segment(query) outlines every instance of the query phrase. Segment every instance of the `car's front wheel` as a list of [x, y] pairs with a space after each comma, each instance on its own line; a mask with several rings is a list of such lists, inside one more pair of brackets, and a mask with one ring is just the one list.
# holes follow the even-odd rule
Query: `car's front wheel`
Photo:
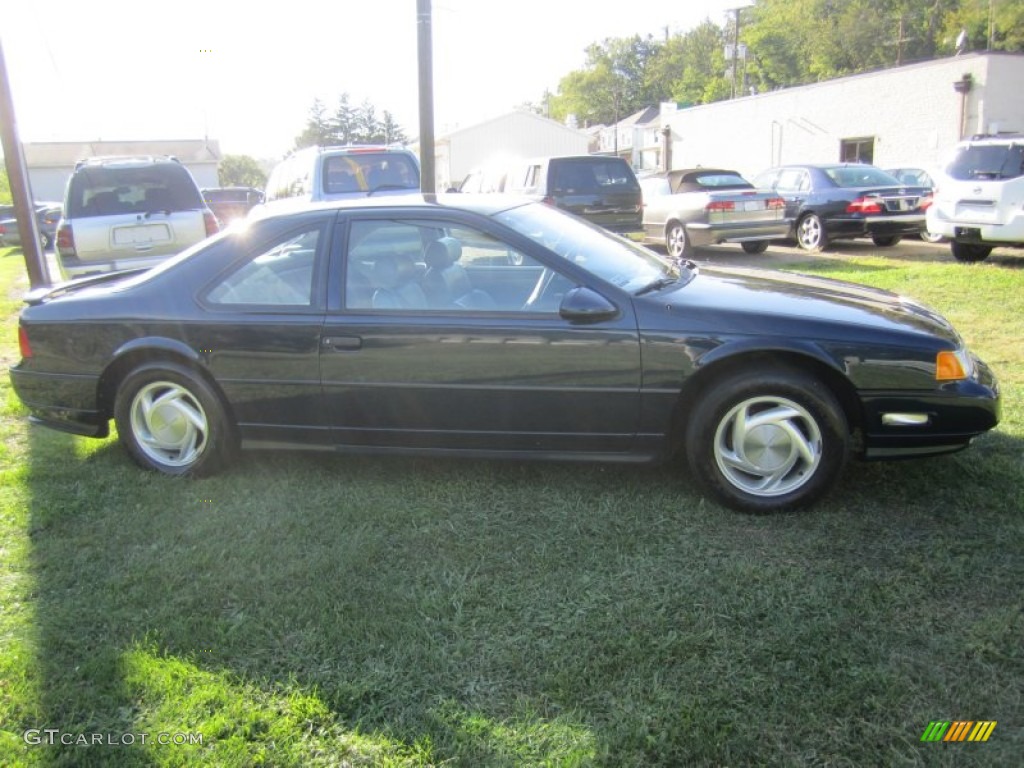
[[684, 225], [678, 222], [671, 222], [666, 229], [666, 249], [669, 255], [676, 259], [689, 258], [692, 254], [693, 250], [692, 245], [688, 239]]
[[973, 263], [985, 260], [991, 252], [992, 246], [981, 245], [969, 243], [963, 243], [952, 241], [950, 245], [952, 254], [957, 261], [968, 263]]
[[824, 223], [818, 215], [813, 213], [807, 213], [798, 221], [796, 231], [798, 245], [805, 250], [815, 252], [823, 250], [827, 245], [828, 241], [826, 229]]
[[741, 245], [742, 249], [748, 254], [760, 254], [765, 252], [768, 247], [768, 243], [765, 241], [750, 241], [746, 242], [742, 242]]
[[810, 505], [831, 487], [841, 471], [848, 454], [848, 429], [843, 412], [833, 393], [817, 377], [787, 368], [737, 373], [711, 387], [693, 407], [686, 430], [686, 452], [691, 473], [719, 502], [743, 511], [768, 512]]
[[171, 362], [145, 364], [135, 369], [124, 378], [117, 391], [114, 414], [120, 440], [139, 466], [171, 475], [207, 475], [217, 470], [233, 451], [233, 436], [231, 427], [219, 397], [202, 378], [187, 368]]

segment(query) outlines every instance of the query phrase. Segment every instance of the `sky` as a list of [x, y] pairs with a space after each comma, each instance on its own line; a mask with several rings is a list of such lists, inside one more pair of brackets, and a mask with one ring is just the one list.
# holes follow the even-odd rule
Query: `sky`
[[[332, 112], [343, 92], [354, 106], [369, 101], [378, 115], [389, 110], [411, 140], [419, 136], [417, 0], [330, 1], [294, 0], [279, 4], [216, 0], [157, 3], [150, 0], [53, 0], [45, 5], [10, 2], [4, 13], [0, 36], [13, 95], [19, 136], [23, 142], [210, 138], [218, 141], [224, 154], [248, 154], [261, 159], [279, 158], [292, 148], [316, 97]], [[636, 0], [620, 3], [580, 0], [432, 0], [434, 120], [437, 135], [499, 116], [526, 102], [539, 102], [546, 88], [556, 92], [560, 78], [585, 65], [585, 47], [610, 37], [685, 32], [707, 19], [722, 26], [729, 10], [750, 0]]]

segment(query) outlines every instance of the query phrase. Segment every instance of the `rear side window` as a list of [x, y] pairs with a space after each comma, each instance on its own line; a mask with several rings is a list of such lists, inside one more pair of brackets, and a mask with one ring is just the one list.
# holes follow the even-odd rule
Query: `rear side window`
[[1024, 174], [1024, 145], [1012, 144], [1014, 145], [982, 145], [962, 147], [945, 171], [952, 178], [958, 180], [994, 180], [1018, 178]]
[[613, 158], [582, 158], [558, 161], [552, 161], [550, 171], [552, 192], [575, 194], [584, 194], [636, 190], [640, 189], [634, 173], [624, 160]]
[[186, 168], [176, 164], [137, 167], [83, 167], [72, 176], [68, 190], [67, 209], [69, 217], [78, 218], [159, 211], [171, 211], [198, 210], [204, 207], [198, 188]]

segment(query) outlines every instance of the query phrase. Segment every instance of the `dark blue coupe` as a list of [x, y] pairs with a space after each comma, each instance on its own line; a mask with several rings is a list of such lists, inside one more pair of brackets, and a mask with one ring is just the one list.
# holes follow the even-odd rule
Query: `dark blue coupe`
[[999, 421], [999, 395], [994, 377], [941, 315], [907, 298], [856, 285], [765, 271], [712, 269], [670, 260], [543, 204], [495, 195], [371, 199], [248, 220], [147, 272], [92, 277], [29, 296], [20, 320], [21, 361], [10, 370], [15, 389], [36, 422], [77, 434], [104, 437], [113, 418], [124, 446], [139, 465], [170, 474], [208, 474], [240, 446], [636, 462], [685, 454], [693, 475], [718, 501], [743, 510], [766, 511], [810, 504], [832, 485], [848, 457], [885, 458], [938, 454], [963, 448]]

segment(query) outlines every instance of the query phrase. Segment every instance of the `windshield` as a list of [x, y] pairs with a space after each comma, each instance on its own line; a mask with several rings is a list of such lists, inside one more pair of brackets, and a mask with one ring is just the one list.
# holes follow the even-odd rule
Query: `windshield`
[[323, 190], [325, 194], [355, 193], [373, 191], [379, 189], [418, 189], [420, 185], [419, 174], [414, 161], [408, 154], [397, 152], [353, 152], [336, 155], [329, 155], [324, 158], [323, 177]]
[[545, 204], [535, 203], [500, 212], [495, 218], [568, 261], [584, 269], [610, 284], [630, 292], [638, 291], [659, 280], [679, 277], [679, 267], [652, 251]]

